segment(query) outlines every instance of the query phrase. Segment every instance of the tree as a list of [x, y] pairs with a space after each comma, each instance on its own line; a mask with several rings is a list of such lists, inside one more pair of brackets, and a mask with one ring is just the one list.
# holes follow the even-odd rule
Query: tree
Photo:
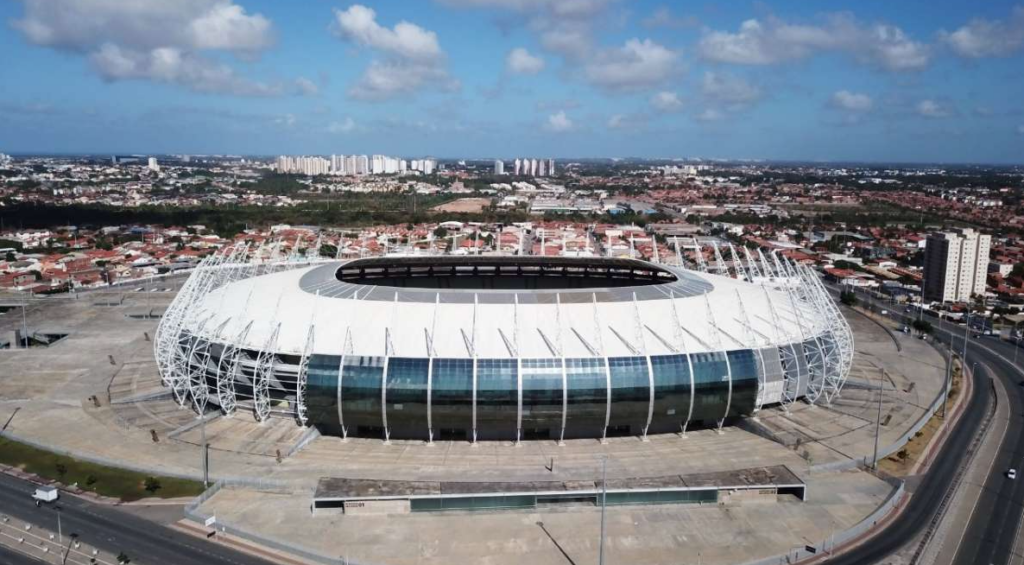
[[15, 253], [11, 251], [7, 251], [5, 258], [5, 261], [10, 262], [15, 262], [17, 259]]
[[847, 306], [851, 307], [856, 305], [858, 300], [854, 292], [852, 291], [843, 291], [840, 295], [840, 299], [841, 303]]
[[68, 471], [67, 466], [62, 463], [58, 463], [55, 465], [55, 469], [62, 482]]
[[442, 239], [448, 236], [448, 232], [446, 228], [440, 226], [435, 229], [433, 233], [436, 238]]
[[163, 487], [160, 482], [156, 477], [147, 477], [144, 482], [144, 489], [151, 494], [155, 494], [156, 491]]
[[921, 319], [919, 319], [914, 321], [912, 325], [913, 329], [923, 334], [929, 334], [932, 332], [933, 328], [932, 324], [928, 321]]

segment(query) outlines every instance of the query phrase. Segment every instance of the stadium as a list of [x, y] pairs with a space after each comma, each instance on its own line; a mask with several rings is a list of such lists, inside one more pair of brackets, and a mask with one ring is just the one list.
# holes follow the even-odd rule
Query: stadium
[[713, 261], [686, 268], [677, 248], [675, 265], [630, 259], [517, 256], [414, 256], [366, 258], [341, 261], [312, 258], [264, 258], [242, 245], [204, 259], [161, 318], [154, 344], [160, 376], [182, 406], [190, 404], [197, 413], [251, 411], [258, 421], [285, 416], [328, 435], [421, 440], [555, 440], [685, 432], [695, 428], [721, 427], [756, 413], [766, 405], [830, 402], [841, 391], [853, 357], [852, 331], [813, 271], [776, 255], [730, 253], [726, 262], [716, 247]]

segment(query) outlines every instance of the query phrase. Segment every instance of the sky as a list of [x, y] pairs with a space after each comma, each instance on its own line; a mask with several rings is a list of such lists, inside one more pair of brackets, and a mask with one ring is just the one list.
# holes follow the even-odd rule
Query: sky
[[384, 0], [355, 3], [320, 0], [8, 0], [0, 5], [0, 153], [280, 154], [379, 154], [449, 158], [588, 157], [706, 158], [823, 161], [1024, 163], [1024, 2], [928, 0], [732, 1], [602, 0]]

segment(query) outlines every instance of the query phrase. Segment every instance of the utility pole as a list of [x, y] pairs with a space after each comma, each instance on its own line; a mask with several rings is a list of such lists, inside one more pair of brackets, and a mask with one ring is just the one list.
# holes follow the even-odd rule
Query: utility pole
[[885, 384], [884, 381], [884, 369], [880, 369], [880, 377], [878, 397], [878, 405], [876, 423], [876, 431], [874, 445], [873, 469], [877, 470], [879, 449], [880, 421], [881, 421], [882, 405], [882, 398]]
[[604, 548], [606, 525], [606, 482], [607, 456], [602, 457], [602, 482], [601, 505], [600, 539], [599, 542], [599, 565], [604, 565]]
[[946, 420], [946, 412], [948, 401], [949, 390], [952, 373], [952, 365], [953, 359], [952, 344], [950, 343], [948, 354], [946, 377], [944, 381], [943, 394], [942, 415], [942, 419]]
[[201, 422], [201, 427], [202, 463], [203, 475], [204, 489], [209, 489], [209, 452], [205, 429], [205, 414], [200, 414]]
[[966, 366], [967, 356], [967, 350], [969, 337], [971, 318], [971, 313], [969, 310], [967, 318], [967, 322], [965, 325], [964, 341], [963, 346], [962, 361]]

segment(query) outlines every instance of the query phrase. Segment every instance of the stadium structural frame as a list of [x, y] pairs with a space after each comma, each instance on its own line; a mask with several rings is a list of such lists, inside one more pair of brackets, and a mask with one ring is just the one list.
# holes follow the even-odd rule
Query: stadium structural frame
[[623, 259], [427, 255], [340, 260], [320, 257], [313, 250], [281, 256], [280, 246], [233, 245], [207, 257], [195, 268], [161, 318], [153, 345], [161, 378], [179, 404], [203, 415], [213, 404], [228, 417], [239, 409], [250, 410], [258, 422], [282, 416], [331, 434], [410, 439], [562, 439], [688, 431], [692, 426], [717, 427], [775, 404], [787, 409], [796, 401], [830, 404], [841, 393], [852, 363], [854, 344], [851, 329], [814, 270], [777, 254], [725, 248], [693, 242], [689, 247], [677, 246], [668, 263]]

